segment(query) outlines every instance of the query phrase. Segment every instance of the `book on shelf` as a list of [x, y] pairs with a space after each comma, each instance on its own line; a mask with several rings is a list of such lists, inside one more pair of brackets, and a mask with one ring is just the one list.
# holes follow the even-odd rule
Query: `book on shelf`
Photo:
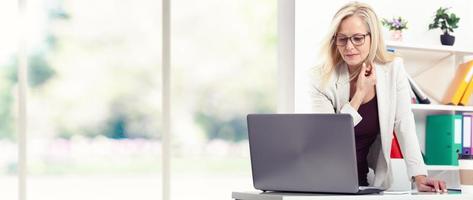
[[[409, 76], [409, 74], [407, 74], [408, 80], [411, 87], [411, 103], [414, 104], [429, 104], [431, 103], [428, 97], [427, 96], [415, 82], [412, 77]], [[387, 48], [387, 51], [390, 52], [395, 53], [397, 49], [393, 48]]]
[[462, 132], [462, 115], [443, 114], [441, 115], [428, 115], [426, 121], [425, 155], [424, 159], [426, 164], [431, 165], [449, 165], [458, 166], [458, 158], [461, 152], [462, 146], [461, 142]]
[[[447, 90], [442, 101], [442, 103], [450, 105], [458, 105], [462, 102], [462, 105], [466, 105], [473, 90], [473, 88], [469, 88], [473, 73], [473, 60], [465, 63], [460, 64], [460, 65], [456, 72], [454, 77]], [[464, 97], [463, 101], [460, 100]], [[466, 91], [468, 87], [469, 91]], [[465, 93], [468, 92], [469, 94]]]
[[416, 103], [425, 104], [430, 104], [430, 101], [426, 94], [425, 94], [412, 78], [408, 75], [407, 75], [409, 83], [411, 87], [412, 93], [411, 91], [411, 95], [412, 101], [410, 102], [414, 102], [412, 95], [413, 93], [416, 99]]
[[462, 128], [462, 150], [461, 154], [467, 156], [472, 155], [472, 150], [473, 150], [472, 146], [473, 140], [472, 135], [473, 129], [472, 131], [473, 125], [473, 113], [468, 113], [470, 112], [466, 113], [463, 113]]
[[466, 105], [469, 103], [469, 100], [473, 91], [473, 78], [470, 78], [470, 80], [467, 87], [464, 92], [459, 103], [459, 105], [465, 106]]
[[411, 104], [419, 104], [419, 102], [416, 95], [415, 95], [413, 90], [411, 88], [410, 90], [410, 94]]
[[400, 146], [397, 139], [396, 133], [394, 131], [393, 136], [391, 147], [391, 152], [390, 157], [395, 159], [399, 159], [403, 158], [403, 157]]

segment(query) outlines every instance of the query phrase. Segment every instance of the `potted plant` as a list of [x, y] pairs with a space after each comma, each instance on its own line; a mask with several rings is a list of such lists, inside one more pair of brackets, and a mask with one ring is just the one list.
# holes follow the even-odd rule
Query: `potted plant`
[[386, 27], [391, 31], [392, 31], [392, 39], [396, 41], [402, 41], [402, 30], [407, 29], [407, 20], [404, 19], [400, 17], [395, 18], [394, 16], [391, 21], [384, 18], [381, 20], [382, 24]]
[[451, 13], [447, 10], [450, 8], [444, 8], [440, 7], [436, 12], [435, 17], [434, 15], [433, 23], [429, 24], [429, 30], [440, 28], [443, 32], [443, 33], [440, 37], [442, 45], [447, 45], [451, 46], [454, 44], [455, 38], [453, 35], [450, 35], [450, 32], [455, 32], [452, 30], [458, 28], [458, 23], [460, 19], [460, 18], [455, 15], [454, 13]]

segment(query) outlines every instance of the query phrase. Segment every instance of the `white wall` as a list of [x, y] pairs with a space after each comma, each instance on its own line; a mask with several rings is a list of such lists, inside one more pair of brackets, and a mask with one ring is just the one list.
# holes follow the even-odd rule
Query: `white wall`
[[[430, 23], [435, 12], [440, 6], [445, 7], [451, 7], [451, 10], [460, 17], [459, 28], [455, 30], [454, 35], [456, 36], [455, 47], [459, 47], [473, 50], [473, 2], [466, 0], [431, 0], [427, 1], [401, 0], [396, 1], [378, 0], [370, 0], [366, 1], [361, 1], [371, 5], [380, 18], [390, 18], [394, 16], [401, 16], [409, 21], [408, 25], [409, 29], [403, 32], [403, 38], [405, 42], [410, 42], [429, 45], [440, 45], [440, 38], [441, 30], [436, 30], [428, 31], [428, 24]], [[339, 8], [349, 1], [343, 0], [334, 0], [322, 2], [314, 0], [297, 0], [295, 6], [296, 12], [295, 53], [295, 108], [296, 112], [303, 112], [309, 110], [309, 98], [307, 78], [307, 70], [314, 66], [317, 60], [317, 52], [321, 39], [326, 33], [332, 17]], [[389, 39], [390, 33], [383, 27], [385, 38]]]

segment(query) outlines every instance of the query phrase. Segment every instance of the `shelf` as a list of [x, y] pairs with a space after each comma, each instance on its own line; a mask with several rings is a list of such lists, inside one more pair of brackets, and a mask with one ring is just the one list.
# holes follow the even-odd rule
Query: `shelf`
[[421, 150], [425, 153], [425, 135], [427, 120], [427, 116], [431, 115], [460, 114], [464, 112], [473, 112], [473, 106], [457, 106], [449, 105], [429, 104], [411, 104], [411, 108], [414, 115], [416, 127], [416, 131], [420, 144]]
[[425, 165], [427, 166], [427, 170], [459, 170], [459, 166], [442, 165]]
[[424, 45], [408, 43], [404, 42], [392, 41], [386, 41], [386, 44], [387, 48], [401, 49], [410, 50], [424, 51], [437, 52], [442, 52], [455, 54], [460, 55], [473, 55], [473, 49], [466, 49], [458, 48], [454, 46], [434, 45]]
[[[454, 73], [460, 64], [465, 62], [471, 56], [473, 56], [473, 47], [469, 46], [465, 47], [459, 46], [449, 46], [430, 44], [421, 44], [414, 42], [385, 41], [386, 47], [393, 50], [403, 56], [405, 60], [406, 71], [413, 77], [417, 77], [419, 82], [423, 83], [423, 86], [428, 88], [432, 96], [438, 97], [437, 100], [443, 96], [442, 92], [436, 89], [448, 86], [450, 79], [454, 79]], [[473, 112], [473, 106], [441, 105], [439, 102], [434, 104], [411, 104], [411, 108], [414, 116], [415, 121], [416, 133], [421, 151], [425, 153], [426, 127], [428, 116], [435, 115], [461, 115], [466, 112]], [[427, 169], [436, 173], [452, 172], [457, 173], [459, 166], [427, 165]], [[433, 70], [432, 69], [438, 66], [442, 66]], [[442, 77], [440, 81], [438, 77]]]
[[452, 111], [469, 112], [473, 112], [473, 106], [463, 106], [445, 105], [426, 104], [411, 104], [411, 107], [413, 111], [419, 110], [420, 111]]

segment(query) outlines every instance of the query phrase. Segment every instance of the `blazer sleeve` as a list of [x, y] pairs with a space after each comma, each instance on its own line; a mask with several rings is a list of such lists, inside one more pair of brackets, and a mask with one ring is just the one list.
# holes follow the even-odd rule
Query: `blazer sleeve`
[[414, 116], [411, 109], [410, 96], [410, 92], [411, 88], [408, 81], [406, 72], [404, 68], [403, 62], [400, 58], [396, 58], [392, 67], [395, 67], [398, 71], [396, 79], [396, 99], [395, 122], [394, 128], [407, 167], [407, 172], [410, 178], [419, 175], [427, 175], [427, 170], [424, 162], [422, 156], [416, 132]]
[[311, 86], [311, 108], [312, 112], [317, 113], [335, 113], [336, 111], [333, 103], [333, 99], [328, 97], [326, 93], [321, 90], [320, 85], [315, 81], [319, 81], [317, 80], [313, 80]]
[[320, 81], [316, 79], [311, 79], [311, 106], [312, 112], [317, 113], [336, 113], [351, 114], [353, 121], [355, 127], [362, 119], [361, 115], [353, 108], [349, 102], [341, 106], [341, 107], [338, 113], [337, 110], [335, 99], [336, 92], [330, 92], [330, 90], [322, 90], [320, 86]]

